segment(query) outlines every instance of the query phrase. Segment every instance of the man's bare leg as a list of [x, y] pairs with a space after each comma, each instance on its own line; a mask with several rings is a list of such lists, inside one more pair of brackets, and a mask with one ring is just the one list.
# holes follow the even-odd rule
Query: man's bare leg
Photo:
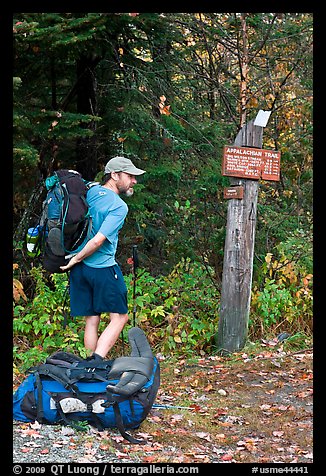
[[98, 341], [98, 329], [100, 321], [100, 316], [98, 315], [94, 315], [96, 316], [88, 316], [86, 317], [86, 321], [84, 337], [84, 342], [85, 348], [90, 350], [94, 352], [96, 348]]
[[97, 340], [97, 344], [94, 352], [98, 355], [102, 356], [104, 358], [116, 342], [121, 332], [128, 320], [128, 314], [110, 313], [110, 323], [105, 329]]

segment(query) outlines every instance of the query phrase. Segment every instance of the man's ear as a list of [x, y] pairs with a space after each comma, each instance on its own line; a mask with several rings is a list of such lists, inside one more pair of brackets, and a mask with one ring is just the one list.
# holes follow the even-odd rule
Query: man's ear
[[118, 181], [120, 177], [118, 172], [111, 172], [111, 177], [113, 180]]

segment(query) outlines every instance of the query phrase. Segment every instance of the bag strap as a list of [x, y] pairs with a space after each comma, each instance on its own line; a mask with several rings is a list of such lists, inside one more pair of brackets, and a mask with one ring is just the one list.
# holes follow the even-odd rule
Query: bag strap
[[35, 382], [37, 390], [37, 394], [38, 398], [37, 401], [36, 410], [37, 414], [36, 419], [39, 423], [43, 423], [44, 421], [44, 410], [43, 405], [42, 386], [42, 382], [40, 376], [38, 372], [35, 372]]
[[99, 185], [100, 183], [101, 182], [93, 181], [88, 181], [84, 179], [83, 179], [86, 185], [88, 191], [91, 187], [92, 187], [96, 185]]
[[70, 382], [73, 384], [74, 384], [84, 378], [86, 380], [96, 380], [104, 382], [107, 382], [107, 378], [105, 378], [100, 375], [93, 370], [94, 369], [87, 371], [86, 369], [82, 369], [81, 372], [77, 374], [74, 378], [70, 378]]
[[[65, 252], [69, 253], [69, 250], [66, 250], [64, 240], [64, 230], [66, 218], [68, 211], [70, 203], [70, 199], [68, 190], [65, 183], [60, 183], [60, 185], [63, 191], [64, 197], [66, 198], [66, 202], [65, 204], [65, 199], [63, 199], [62, 206], [62, 215], [61, 220], [62, 218], [61, 231], [61, 244]], [[64, 204], [65, 206], [65, 210], [63, 210]]]
[[74, 395], [78, 395], [79, 391], [78, 387], [71, 381], [64, 370], [57, 366], [52, 364], [43, 364], [38, 367], [37, 371], [40, 376], [42, 375], [48, 377], [50, 377], [62, 384], [65, 388], [71, 390]]
[[121, 435], [132, 444], [145, 444], [148, 442], [144, 439], [137, 439], [133, 437], [133, 436], [126, 432], [120, 410], [119, 405], [116, 401], [113, 405], [114, 414], [115, 414], [116, 425]]

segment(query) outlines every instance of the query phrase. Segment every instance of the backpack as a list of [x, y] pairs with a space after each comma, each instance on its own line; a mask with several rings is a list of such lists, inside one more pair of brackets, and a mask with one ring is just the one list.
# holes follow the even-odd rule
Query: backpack
[[160, 384], [160, 369], [158, 361], [152, 352], [144, 332], [139, 327], [133, 327], [129, 330], [128, 337], [132, 351], [129, 357], [119, 357], [113, 360], [94, 361], [80, 358], [75, 355], [60, 351], [47, 358], [46, 362], [30, 369], [30, 373], [14, 393], [13, 400], [13, 418], [18, 421], [27, 422], [37, 421], [47, 424], [60, 424], [73, 426], [77, 429], [81, 429], [77, 422], [86, 421], [101, 431], [106, 428], [118, 428], [122, 436], [132, 443], [145, 443], [147, 441], [136, 439], [125, 430], [138, 428], [150, 411], [154, 403]]
[[87, 192], [90, 187], [97, 184], [97, 182], [87, 182], [82, 178], [81, 174], [74, 170], [60, 169], [45, 180], [45, 184], [47, 191], [47, 195], [43, 203], [42, 213], [40, 221], [40, 225], [41, 235], [39, 240], [44, 268], [51, 273], [62, 273], [60, 266], [67, 264], [71, 255], [77, 254], [84, 245], [86, 240], [89, 239], [92, 222], [86, 198]]

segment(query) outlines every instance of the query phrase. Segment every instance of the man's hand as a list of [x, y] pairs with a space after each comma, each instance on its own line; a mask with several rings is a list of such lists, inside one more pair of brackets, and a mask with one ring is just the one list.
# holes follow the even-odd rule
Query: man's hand
[[75, 256], [73, 256], [70, 260], [67, 265], [61, 266], [60, 265], [60, 269], [63, 271], [66, 271], [70, 269], [76, 264], [79, 262], [76, 258], [76, 254]]
[[61, 271], [66, 271], [70, 269], [76, 264], [80, 262], [85, 258], [93, 254], [96, 250], [100, 248], [106, 239], [106, 237], [100, 232], [98, 232], [91, 240], [87, 242], [83, 249], [74, 256], [71, 259], [68, 264], [60, 267]]

